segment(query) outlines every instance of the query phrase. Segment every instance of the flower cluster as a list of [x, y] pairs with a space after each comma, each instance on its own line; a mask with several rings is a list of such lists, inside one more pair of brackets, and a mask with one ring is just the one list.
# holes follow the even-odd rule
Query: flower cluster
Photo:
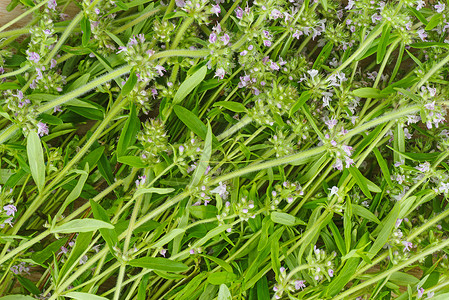
[[159, 119], [152, 119], [149, 121], [145, 122], [142, 130], [138, 133], [137, 137], [143, 146], [143, 150], [141, 154], [141, 158], [144, 162], [149, 163], [156, 163], [160, 161], [159, 155], [163, 152], [167, 152], [169, 148], [168, 147], [168, 137], [163, 124]]
[[287, 270], [283, 267], [281, 267], [279, 271], [279, 279], [277, 280], [277, 284], [274, 285], [273, 290], [275, 292], [274, 297], [275, 299], [279, 299], [283, 296], [284, 292], [288, 293], [289, 294], [296, 291], [305, 289], [306, 287], [306, 281], [304, 280], [290, 279], [290, 276], [287, 275]]
[[292, 183], [288, 181], [285, 181], [281, 184], [279, 183], [274, 186], [274, 190], [271, 193], [271, 209], [273, 210], [277, 209], [278, 205], [284, 200], [289, 204], [294, 202], [299, 197], [304, 195], [301, 185], [297, 182]]
[[329, 282], [334, 275], [334, 261], [337, 254], [334, 250], [331, 254], [327, 254], [325, 250], [319, 248], [315, 245], [313, 249], [306, 258], [308, 263], [311, 267], [308, 270], [308, 272], [315, 281], [318, 282], [322, 281], [325, 277]]

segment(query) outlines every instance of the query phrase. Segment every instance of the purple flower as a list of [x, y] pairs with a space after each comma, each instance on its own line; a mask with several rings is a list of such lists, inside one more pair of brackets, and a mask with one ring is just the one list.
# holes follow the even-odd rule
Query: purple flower
[[47, 3], [47, 7], [50, 9], [55, 10], [57, 5], [56, 0], [51, 0]]
[[215, 73], [215, 76], [213, 77], [218, 77], [219, 79], [223, 79], [225, 75], [225, 70], [222, 68], [218, 68]]
[[217, 36], [215, 32], [212, 32], [209, 37], [209, 42], [213, 44], [217, 41]]
[[402, 241], [402, 243], [404, 246], [403, 252], [409, 252], [411, 247], [413, 247], [413, 244], [410, 242], [406, 241]]
[[2, 208], [6, 211], [6, 215], [11, 216], [11, 215], [14, 216], [17, 211], [17, 209], [14, 205], [10, 204], [5, 206]]
[[216, 16], [219, 16], [219, 14], [221, 11], [221, 9], [219, 5], [217, 4], [215, 5], [213, 5], [211, 9], [211, 13], [214, 14], [216, 14]]
[[236, 16], [238, 19], [242, 19], [244, 11], [243, 11], [241, 7], [239, 7], [234, 11], [236, 12]]
[[426, 3], [424, 0], [420, 0], [416, 1], [416, 10], [418, 10], [418, 11], [424, 7]]
[[165, 257], [167, 250], [163, 248], [160, 250], [160, 254], [164, 257]]
[[425, 289], [421, 287], [417, 287], [417, 299], [423, 298], [422, 297], [423, 295], [425, 290], [423, 290]]
[[279, 67], [275, 62], [271, 61], [270, 67], [273, 71], [274, 70], [278, 71], [280, 68]]
[[48, 135], [49, 131], [47, 124], [40, 122], [39, 121], [37, 125], [38, 129], [38, 132], [37, 132], [41, 137], [45, 135]]
[[425, 41], [427, 37], [427, 34], [424, 29], [419, 29], [417, 32], [419, 38], [423, 41]]
[[266, 47], [270, 47], [272, 44], [273, 43], [269, 40], [264, 40], [263, 43]]
[[127, 52], [127, 47], [123, 46], [119, 46], [118, 49], [120, 50], [115, 53], [118, 54], [122, 52]]
[[440, 2], [438, 2], [438, 4], [433, 7], [436, 9], [437, 13], [441, 13], [443, 12], [445, 8], [445, 4]]
[[331, 277], [333, 277], [334, 273], [335, 272], [331, 269], [328, 270], [328, 275]]
[[36, 64], [39, 63], [40, 57], [40, 55], [38, 53], [34, 52], [29, 52], [28, 55], [28, 60], [35, 62]]
[[336, 186], [331, 187], [333, 188], [329, 188], [330, 192], [329, 197], [333, 196], [334, 195], [338, 195], [339, 188]]
[[181, 7], [181, 8], [185, 6], [185, 4], [186, 6], [185, 1], [181, 0], [175, 0], [175, 2], [177, 6], [177, 7]]
[[271, 12], [270, 16], [274, 19], [283, 18], [283, 14], [277, 9], [273, 9]]
[[348, 5], [344, 8], [347, 10], [351, 10], [353, 7], [355, 3], [355, 1], [353, 0], [349, 0], [348, 3]]
[[226, 46], [229, 42], [230, 40], [230, 36], [228, 34], [224, 34], [221, 38], [220, 36], [220, 40], [224, 43], [222, 44]]
[[163, 66], [159, 65], [156, 65], [155, 68], [160, 76], [162, 76], [165, 74], [162, 72], [166, 72], [166, 70]]
[[301, 289], [301, 290], [305, 288], [306, 287], [305, 284], [305, 280], [296, 280], [295, 283], [295, 289], [297, 290]]
[[336, 120], [333, 116], [332, 118], [326, 121], [325, 123], [328, 127], [329, 130], [330, 128], [330, 130], [338, 124], [337, 118]]

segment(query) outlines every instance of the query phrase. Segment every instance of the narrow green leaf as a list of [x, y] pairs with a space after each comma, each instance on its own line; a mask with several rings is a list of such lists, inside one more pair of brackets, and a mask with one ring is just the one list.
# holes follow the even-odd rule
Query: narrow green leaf
[[381, 38], [378, 45], [376, 59], [377, 64], [380, 64], [382, 61], [385, 55], [386, 49], [389, 41], [390, 33], [390, 27], [387, 23], [383, 28]]
[[268, 283], [266, 276], [264, 276], [256, 283], [257, 297], [258, 300], [270, 300], [270, 293]]
[[21, 285], [27, 290], [31, 293], [35, 295], [39, 295], [41, 292], [30, 279], [28, 279], [19, 275], [15, 275]]
[[121, 94], [124, 96], [128, 95], [133, 89], [137, 82], [137, 74], [136, 76], [134, 69], [130, 74], [128, 79], [124, 85], [121, 90]]
[[99, 161], [104, 152], [105, 148], [106, 147], [102, 146], [95, 149], [88, 153], [84, 159], [80, 162], [80, 166], [85, 167], [87, 164], [89, 167], [90, 168], [86, 171], [88, 172], [92, 171], [96, 166], [98, 161]]
[[176, 189], [170, 188], [155, 188], [151, 187], [153, 188], [140, 188], [135, 191], [133, 198], [139, 197], [137, 196], [144, 194], [149, 194], [153, 193], [158, 194], [167, 194], [172, 192]]
[[178, 89], [173, 99], [173, 105], [177, 105], [178, 104], [197, 86], [203, 81], [206, 75], [207, 71], [207, 66], [203, 66], [183, 82]]
[[128, 262], [130, 266], [138, 267], [156, 270], [170, 272], [185, 272], [190, 268], [183, 263], [174, 261], [169, 259], [158, 257], [144, 257], [142, 258], [134, 259]]
[[27, 150], [28, 160], [32, 177], [36, 184], [39, 192], [42, 192], [45, 182], [45, 167], [42, 144], [38, 135], [35, 131], [30, 131], [27, 138]]
[[220, 102], [215, 102], [213, 105], [213, 107], [221, 106], [231, 111], [239, 113], [247, 111], [244, 105], [238, 102], [224, 101], [218, 101]]
[[221, 259], [216, 257], [203, 254], [202, 255], [202, 256], [207, 258], [216, 263], [220, 266], [226, 271], [230, 273], [233, 273], [233, 269], [232, 269], [231, 265], [230, 265], [225, 261]]
[[290, 117], [303, 106], [310, 97], [310, 92], [308, 89], [307, 91], [303, 91], [300, 96], [296, 103], [292, 106], [289, 112], [289, 115]]
[[386, 162], [377, 148], [374, 148], [373, 151], [375, 155], [382, 172], [386, 181], [389, 186], [393, 188], [393, 184], [391, 180], [391, 176]]
[[91, 294], [80, 292], [70, 292], [66, 294], [63, 296], [70, 298], [80, 300], [107, 300], [108, 298]]
[[20, 2], [26, 6], [30, 7], [34, 7], [35, 5], [35, 3], [31, 0], [20, 0]]
[[368, 188], [367, 184], [367, 180], [356, 167], [351, 167], [347, 170], [350, 172], [357, 184], [365, 195], [367, 197], [372, 200], [372, 196], [369, 189]]
[[[69, 86], [65, 92], [67, 93], [82, 87], [87, 83], [90, 77], [90, 75], [91, 74], [87, 73], [79, 77]], [[84, 103], [87, 103], [81, 100], [73, 99], [65, 104], [70, 105], [72, 105], [77, 106], [72, 103], [77, 103], [77, 101]], [[56, 95], [51, 95], [55, 98], [57, 98]], [[51, 99], [50, 97], [49, 101]]]
[[83, 33], [82, 38], [82, 44], [85, 48], [87, 46], [90, 40], [91, 34], [91, 29], [90, 22], [88, 17], [84, 16], [81, 21], [80, 23], [81, 29]]
[[316, 59], [311, 69], [320, 70], [322, 65], [325, 63], [331, 52], [333, 48], [333, 42], [327, 42], [322, 49], [320, 53]]
[[201, 120], [194, 114], [190, 111], [183, 107], [176, 105], [175, 105], [173, 109], [178, 118], [193, 132], [201, 138], [204, 139], [206, 138], [207, 130], [207, 128]]
[[217, 300], [232, 300], [232, 296], [227, 286], [228, 285], [222, 284], [220, 286], [218, 295]]
[[53, 242], [44, 249], [40, 251], [32, 253], [31, 255], [31, 259], [37, 263], [42, 264], [49, 258], [54, 254], [59, 252], [61, 247], [66, 243], [68, 239], [67, 238], [63, 238]]
[[391, 211], [387, 216], [376, 229], [374, 233], [379, 231], [377, 238], [372, 246], [369, 251], [369, 257], [371, 258], [375, 256], [378, 252], [385, 244], [388, 240], [393, 229], [395, 225], [399, 214], [400, 208], [400, 202], [397, 202]]
[[153, 248], [158, 248], [163, 247], [163, 246], [171, 241], [177, 236], [185, 232], [185, 229], [181, 228], [175, 228], [167, 234], [163, 236], [160, 240], [150, 247]]
[[230, 283], [235, 280], [236, 280], [237, 276], [234, 273], [230, 272], [216, 272], [209, 274], [209, 276], [207, 278], [207, 282], [211, 284], [218, 285], [224, 284], [226, 283]]
[[[78, 266], [80, 259], [85, 251], [87, 250], [92, 240], [93, 232], [82, 232], [78, 234], [76, 239], [75, 244], [70, 253], [69, 257], [61, 269], [57, 278], [57, 285], [65, 279], [66, 275], [68, 276], [72, 270]], [[56, 258], [56, 256], [53, 257]]]
[[[100, 227], [99, 231], [109, 248], [112, 254], [113, 253], [114, 253], [113, 247], [118, 244], [118, 237], [116, 232], [115, 229], [101, 228]], [[91, 199], [89, 200], [94, 218], [98, 220], [103, 221], [110, 224], [111, 223], [106, 211], [100, 204]]]
[[207, 167], [208, 166], [212, 151], [212, 130], [210, 124], [208, 124], [207, 127], [207, 131], [204, 148], [199, 162], [195, 170], [191, 181], [190, 186], [197, 186], [204, 174]]
[[379, 219], [370, 211], [364, 207], [356, 204], [353, 204], [352, 206], [352, 210], [354, 214], [373, 222], [379, 224], [381, 223]]
[[54, 228], [51, 232], [54, 233], [65, 233], [84, 232], [88, 232], [97, 230], [103, 228], [114, 229], [114, 226], [106, 222], [94, 219], [85, 218], [83, 219], [78, 219], [70, 221]]
[[[341, 254], [343, 255], [347, 253], [344, 241], [340, 233], [338, 228], [332, 220], [330, 223], [329, 221], [329, 227], [335, 240], [336, 245]], [[349, 249], [348, 250], [349, 252]]]
[[117, 161], [124, 164], [137, 168], [143, 168], [147, 167], [147, 164], [143, 162], [141, 158], [137, 156], [121, 156], [117, 158]]
[[292, 226], [300, 224], [301, 225], [307, 225], [306, 223], [287, 213], [281, 212], [273, 211], [270, 216], [271, 220], [275, 223], [276, 223], [288, 226]]
[[363, 98], [383, 98], [387, 96], [383, 94], [382, 94], [380, 90], [375, 88], [365, 87], [367, 88], [360, 88], [353, 91], [353, 94], [358, 97]]
[[0, 297], [0, 300], [36, 300], [36, 298], [30, 296], [15, 294], [17, 295], [11, 295]]
[[348, 252], [351, 248], [352, 235], [351, 237], [352, 230], [352, 221], [351, 223], [352, 215], [352, 208], [351, 201], [347, 201], [346, 204], [346, 209], [344, 210], [343, 223], [344, 233], [345, 247]]
[[433, 29], [440, 24], [442, 15], [441, 13], [436, 13], [438, 14], [433, 14], [432, 18], [429, 21], [425, 28], [426, 31], [429, 31]]

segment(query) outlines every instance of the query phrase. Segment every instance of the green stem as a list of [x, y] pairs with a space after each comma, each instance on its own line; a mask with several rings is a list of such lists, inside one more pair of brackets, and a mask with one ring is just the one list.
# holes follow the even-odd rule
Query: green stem
[[389, 269], [370, 279], [360, 283], [357, 285], [353, 286], [341, 294], [332, 299], [334, 300], [345, 299], [349, 299], [349, 296], [357, 291], [376, 283], [396, 272], [424, 258], [429, 255], [433, 254], [435, 252], [445, 248], [445, 247], [449, 246], [449, 238], [436, 245], [427, 249], [400, 263]]
[[7, 28], [21, 19], [25, 17], [33, 12], [37, 10], [48, 2], [50, 0], [44, 0], [44, 1], [29, 9], [17, 17], [1, 27], [0, 28], [0, 32], [2, 32]]

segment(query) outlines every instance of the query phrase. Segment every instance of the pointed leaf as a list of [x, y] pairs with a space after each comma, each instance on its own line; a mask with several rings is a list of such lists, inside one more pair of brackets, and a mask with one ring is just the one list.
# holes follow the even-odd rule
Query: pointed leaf
[[84, 218], [86, 219], [78, 219], [70, 221], [54, 228], [51, 232], [54, 233], [65, 233], [84, 232], [88, 232], [97, 230], [103, 228], [114, 229], [114, 226], [106, 222], [94, 219]]
[[27, 152], [28, 158], [31, 174], [38, 188], [41, 193], [45, 183], [45, 167], [42, 144], [38, 135], [35, 131], [31, 131], [28, 135], [27, 140]]
[[206, 75], [207, 71], [207, 66], [203, 66], [183, 82], [178, 89], [173, 99], [173, 105], [179, 104], [189, 93], [203, 81]]
[[129, 265], [136, 267], [140, 267], [150, 269], [169, 272], [186, 272], [189, 268], [188, 266], [180, 262], [177, 262], [169, 259], [158, 257], [144, 257], [142, 258], [134, 259], [129, 261]]

